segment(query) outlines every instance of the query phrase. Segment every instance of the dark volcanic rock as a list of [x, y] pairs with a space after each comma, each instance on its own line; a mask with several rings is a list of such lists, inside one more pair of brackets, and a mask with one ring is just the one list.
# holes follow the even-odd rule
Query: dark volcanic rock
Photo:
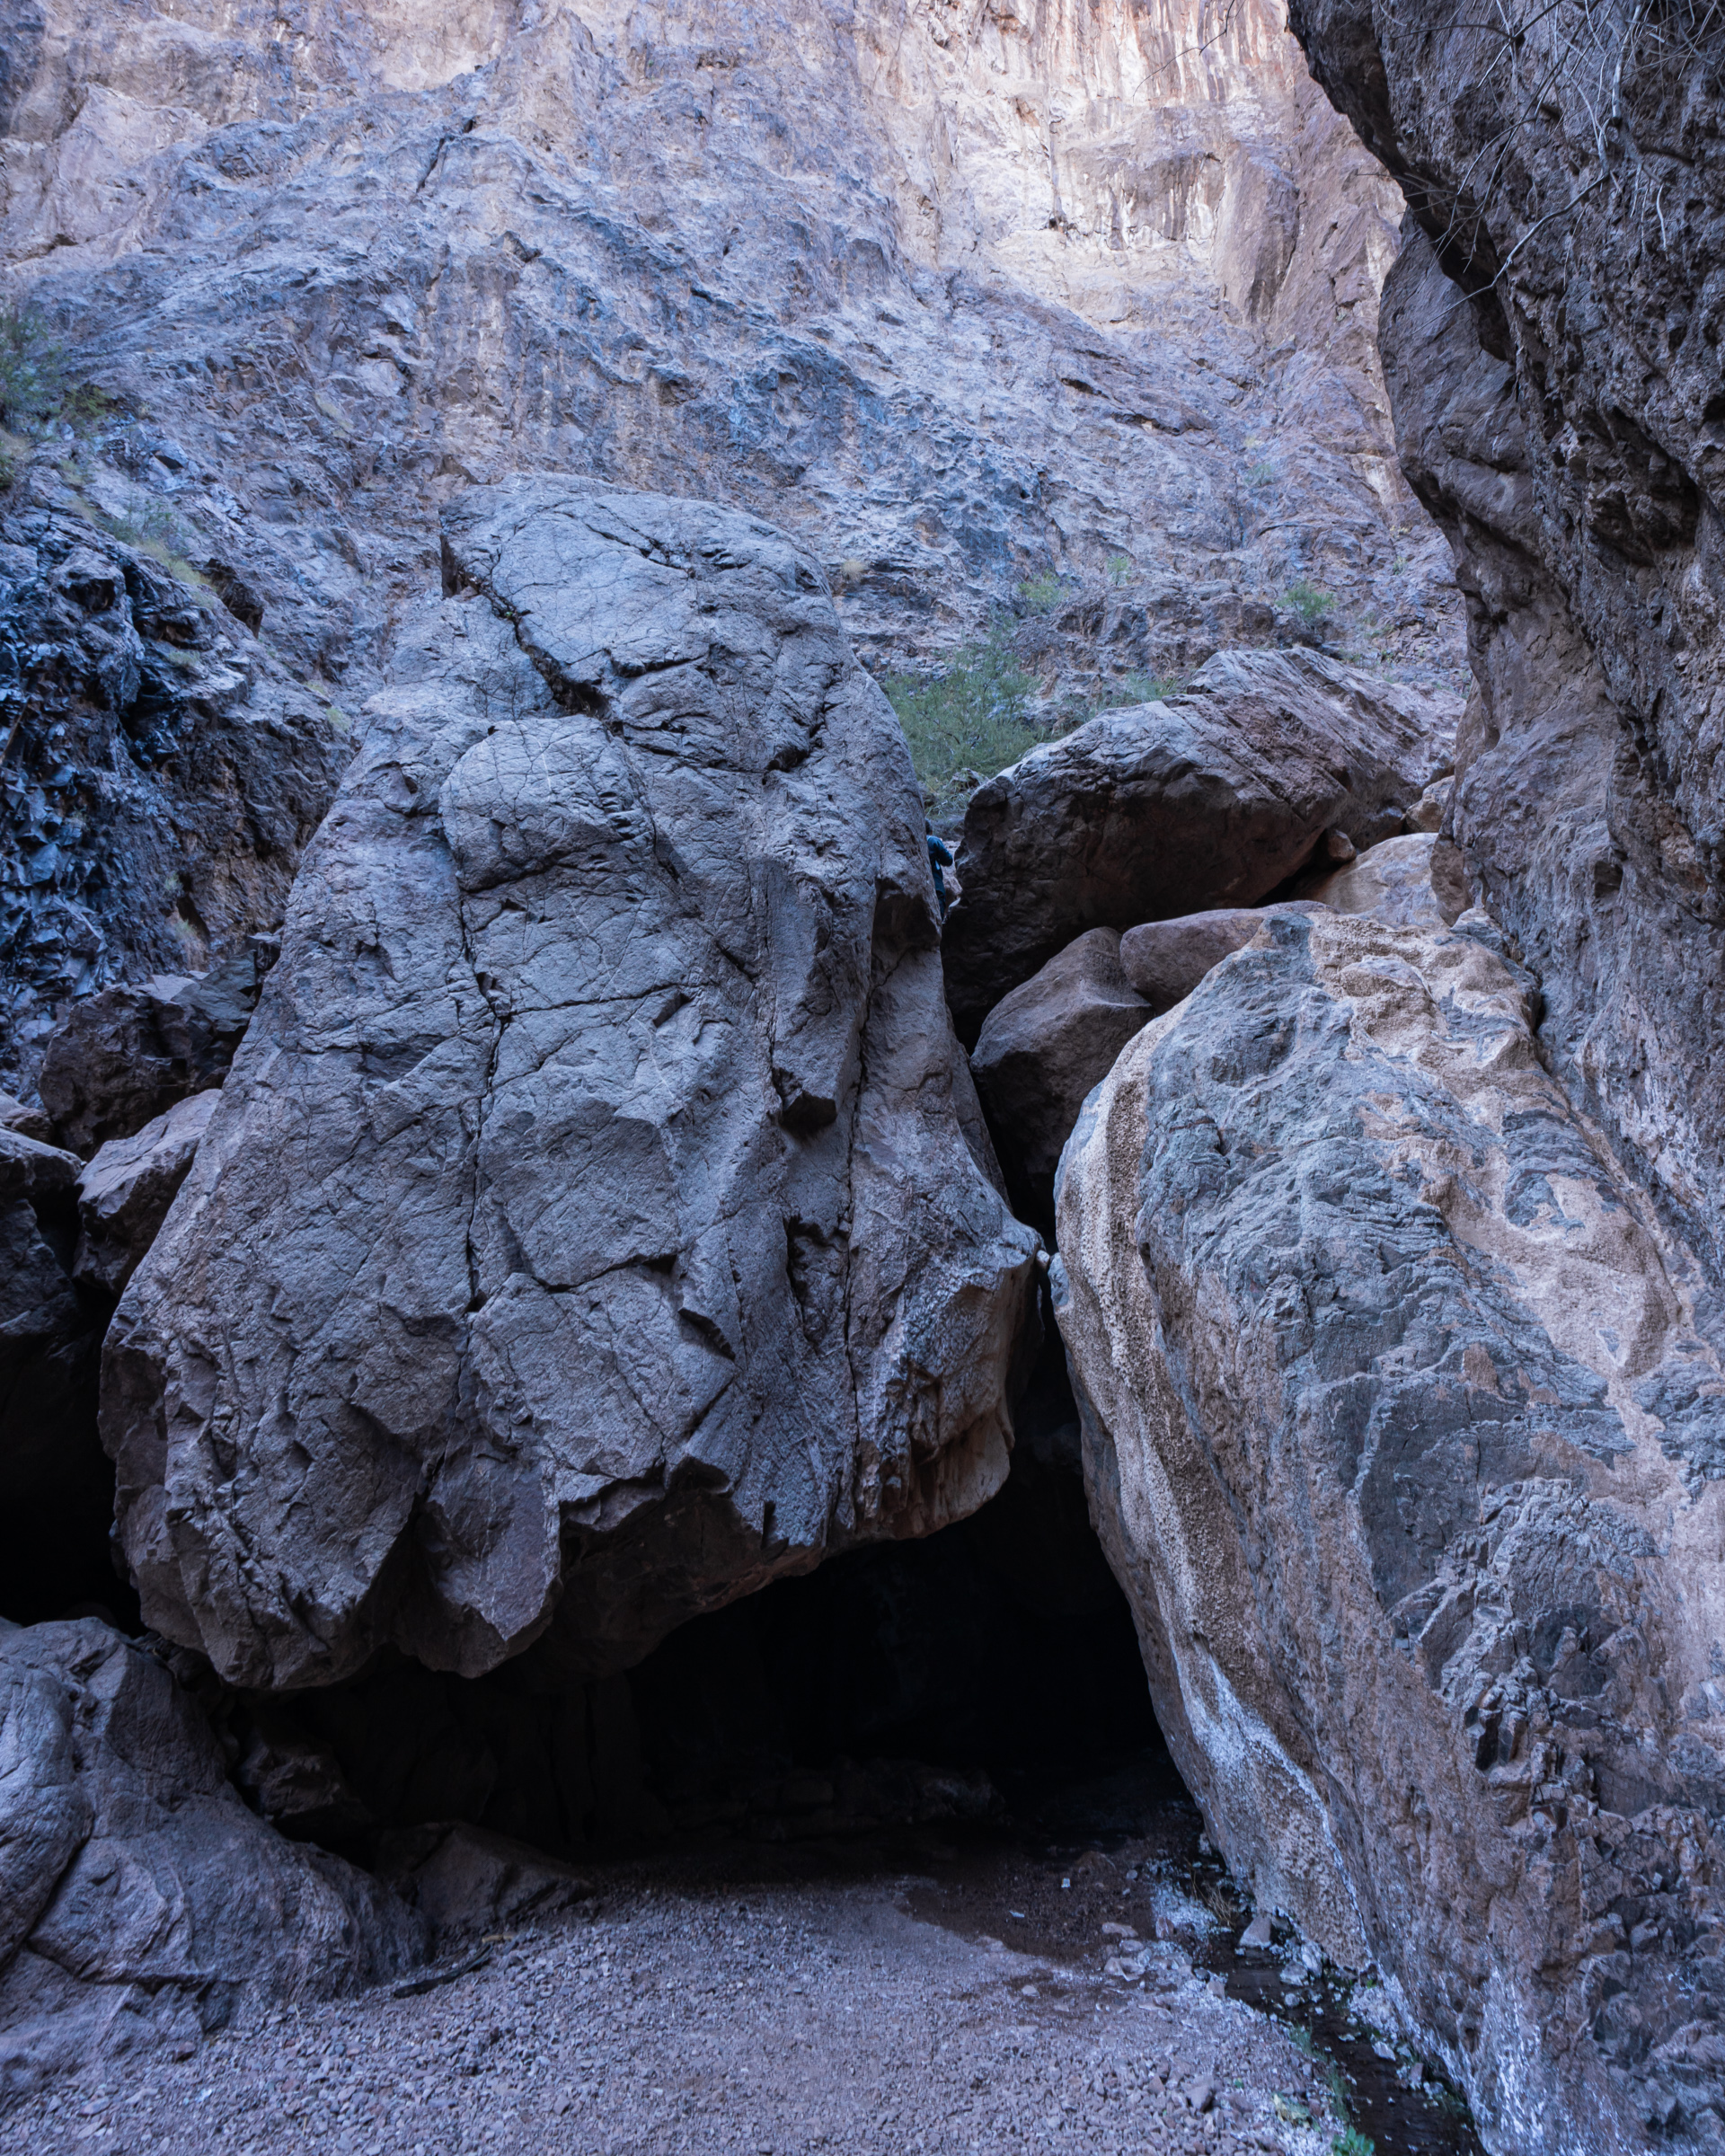
[[284, 1841], [249, 1811], [225, 1778], [221, 1755], [198, 1706], [155, 1657], [93, 1619], [22, 1629], [0, 1622], [0, 2095], [14, 2094], [52, 2071], [146, 2040], [191, 2038], [228, 2020], [243, 1998], [286, 2000], [326, 1996], [395, 1975], [421, 1958], [429, 1940], [426, 1920], [342, 1860]]
[[853, 659], [818, 573], [770, 526], [702, 504], [526, 481], [465, 498], [445, 524], [450, 597], [426, 614], [295, 890], [279, 961], [170, 1223], [128, 1287], [109, 1339], [102, 1427], [119, 1465], [120, 1531], [151, 1622], [243, 1684], [300, 1685], [339, 1678], [391, 1640], [434, 1666], [476, 1674], [523, 1648], [551, 1623], [574, 1672], [625, 1666], [679, 1621], [848, 1542], [927, 1532], [979, 1506], [1006, 1472], [1008, 1371], [1034, 1271], [1035, 1237], [1006, 1213], [968, 1070], [946, 1020], [919, 790], [889, 706]]
[[1119, 936], [1110, 929], [1095, 929], [1076, 940], [990, 1012], [971, 1056], [971, 1066], [1015, 1209], [1046, 1235], [1053, 1233], [1053, 1177], [1062, 1148], [1088, 1092], [1103, 1077], [1125, 1044], [1153, 1013], [1121, 970]]
[[1450, 761], [1455, 713], [1446, 700], [1370, 677], [1312, 653], [1250, 651], [1217, 654], [1170, 701], [1107, 712], [1064, 738], [1039, 747], [977, 791], [967, 808], [958, 868], [965, 896], [947, 919], [942, 943], [948, 996], [961, 1038], [973, 1043], [986, 1012], [1081, 932], [1098, 925], [1123, 931], [1158, 917], [1257, 902], [1302, 866], [1327, 828], [1340, 826], [1361, 846], [1401, 830], [1404, 812]]
[[1408, 189], [1414, 217], [1384, 295], [1381, 336], [1403, 468], [1449, 536], [1470, 609], [1471, 658], [1481, 699], [1463, 744], [1450, 826], [1476, 887], [1538, 975], [1547, 1010], [1541, 1035], [1565, 1078], [1720, 1266], [1725, 1256], [1725, 1063], [1716, 1043], [1725, 954], [1725, 766], [1720, 759], [1722, 434], [1716, 289], [1725, 244], [1725, 157], [1718, 119], [1725, 31], [1713, 15], [1556, 5], [1520, 24], [1508, 69], [1498, 29], [1453, 3], [1411, 12], [1361, 0], [1295, 0], [1292, 22], [1324, 87]]
[[1668, 2122], [1677, 2147], [1717, 2146], [1725, 2040], [1714, 1978], [1725, 1912], [1725, 1687], [1719, 1679], [1719, 1551], [1725, 1527], [1725, 1341], [1699, 1265], [1540, 1065], [1529, 979], [1474, 938], [1322, 912], [1279, 917], [1128, 1047], [1085, 1112], [1061, 1163], [1056, 1308], [1082, 1401], [1091, 1502], [1117, 1572], [1132, 1595], [1162, 1728], [1236, 1871], [1343, 1962], [1379, 1961], [1473, 2101], [1491, 2147], [1574, 2156], [1643, 2148], [1645, 2121]]
[[130, 1137], [189, 1095], [220, 1085], [243, 1034], [277, 946], [274, 937], [255, 936], [223, 965], [202, 976], [160, 976], [112, 986], [75, 1004], [46, 1038], [38, 1087], [59, 1143], [85, 1154], [112, 1139]]
[[246, 936], [279, 920], [300, 852], [330, 802], [346, 750], [325, 709], [291, 681], [211, 595], [179, 579], [149, 552], [117, 540], [84, 517], [26, 503], [0, 517], [0, 1081], [15, 1089], [35, 1081], [45, 1039], [66, 1002], [150, 970], [183, 971], [235, 954]]

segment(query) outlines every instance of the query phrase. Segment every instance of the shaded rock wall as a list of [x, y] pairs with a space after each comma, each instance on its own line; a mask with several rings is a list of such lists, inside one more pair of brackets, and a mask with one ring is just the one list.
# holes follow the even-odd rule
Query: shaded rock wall
[[1725, 1126], [1725, 1064], [1717, 1047], [1717, 1006], [1725, 969], [1719, 621], [1724, 575], [1718, 496], [1725, 454], [1718, 384], [1719, 267], [1725, 243], [1725, 163], [1719, 143], [1721, 31], [1711, 16], [1564, 6], [1530, 13], [1509, 42], [1455, 5], [1419, 11], [1296, 0], [1292, 19], [1320, 80], [1407, 190], [1418, 227], [1386, 294], [1382, 340], [1407, 474], [1450, 536], [1469, 606], [1471, 657], [1480, 694], [1451, 817], [1479, 888], [1538, 973], [1547, 1006], [1542, 1036], [1570, 1086], [1720, 1268], [1725, 1213], [1718, 1165]]
[[1583, 2156], [1648, 2147], [1715, 2148], [1722, 2130], [1720, 1842], [1725, 1771], [1719, 1646], [1725, 1348], [1703, 1269], [1537, 1060], [1532, 978], [1488, 946], [1501, 939], [1481, 914], [1465, 934], [1289, 909], [1131, 1043], [1088, 1104], [1060, 1168], [1056, 1307], [1081, 1401], [1091, 1501], [1113, 1565], [1133, 1600], [1161, 1727], [1233, 1866], [1343, 1963], [1375, 1957], [1470, 2097], [1492, 2150]]

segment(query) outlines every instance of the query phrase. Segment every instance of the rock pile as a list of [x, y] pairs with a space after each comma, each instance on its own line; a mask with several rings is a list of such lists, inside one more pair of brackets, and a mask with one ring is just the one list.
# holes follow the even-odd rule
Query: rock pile
[[1160, 916], [1255, 904], [1309, 862], [1314, 845], [1333, 828], [1361, 847], [1403, 830], [1405, 812], [1450, 765], [1459, 702], [1393, 685], [1306, 651], [1218, 654], [1170, 700], [1105, 713], [1066, 738], [1039, 747], [974, 793], [966, 810], [958, 870], [967, 897], [950, 920], [942, 944], [948, 994], [960, 1037], [974, 1043], [986, 1013], [1076, 936], [1095, 926], [1122, 932]]

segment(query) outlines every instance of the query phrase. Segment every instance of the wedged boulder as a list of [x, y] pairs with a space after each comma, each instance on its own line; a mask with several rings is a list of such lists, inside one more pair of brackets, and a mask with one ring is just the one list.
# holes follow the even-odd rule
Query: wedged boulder
[[1724, 2100], [1720, 1944], [1725, 1934], [1725, 1683], [1721, 1683], [1720, 1551], [1725, 1528], [1725, 1372], [1694, 1264], [1539, 1064], [1531, 1021], [1531, 980], [1471, 933], [1417, 931], [1336, 914], [1279, 917], [1130, 1044], [1085, 1110], [1060, 1168], [1056, 1309], [1080, 1397], [1092, 1509], [1134, 1605], [1159, 1719], [1213, 1832], [1257, 1895], [1345, 1963], [1376, 1957], [1473, 2101], [1491, 2146], [1566, 2153], [1641, 2148], [1646, 2120], [1704, 2121]]
[[105, 1560], [114, 1479], [97, 1436], [96, 1414], [100, 1343], [111, 1303], [80, 1290], [69, 1269], [77, 1232], [77, 1180], [82, 1165], [75, 1154], [0, 1127], [0, 1608], [14, 1616], [50, 1616], [81, 1600], [109, 1600], [119, 1586]]
[[58, 1143], [85, 1156], [113, 1139], [133, 1136], [181, 1100], [221, 1083], [257, 1001], [261, 983], [275, 956], [275, 938], [257, 936], [238, 955], [205, 975], [161, 975], [111, 987], [74, 1005], [48, 1038], [39, 1082], [41, 1101]]
[[78, 1183], [79, 1238], [72, 1267], [75, 1279], [118, 1296], [156, 1235], [178, 1189], [186, 1176], [220, 1097], [217, 1090], [208, 1090], [188, 1096], [130, 1136], [108, 1140], [84, 1169]]
[[976, 792], [967, 808], [958, 866], [965, 894], [944, 924], [943, 954], [948, 995], [960, 1038], [972, 1044], [987, 1011], [1080, 933], [1098, 925], [1125, 931], [1148, 920], [1256, 903], [1303, 866], [1327, 829], [1341, 829], [1360, 848], [1402, 830], [1404, 811], [1452, 761], [1459, 701], [1389, 684], [1307, 651], [1245, 650], [1218, 654], [1173, 699], [1104, 713], [1064, 738], [1039, 746]]
[[0, 1622], [0, 2091], [15, 2094], [49, 2072], [148, 2040], [190, 2041], [230, 2019], [242, 2001], [328, 1997], [397, 1974], [422, 1959], [430, 1938], [426, 1920], [384, 1886], [333, 1856], [284, 1841], [249, 1811], [224, 1776], [220, 1752], [199, 1708], [154, 1656], [94, 1619], [21, 1628]]
[[120, 1532], [150, 1623], [247, 1686], [329, 1682], [392, 1641], [431, 1666], [474, 1674], [519, 1650], [552, 1623], [571, 1674], [625, 1666], [679, 1621], [848, 1542], [932, 1531], [992, 1495], [1008, 1463], [1008, 1366], [1035, 1270], [1036, 1239], [1004, 1206], [968, 1068], [947, 1022], [919, 790], [890, 707], [854, 659], [820, 576], [786, 538], [755, 519], [694, 502], [526, 479], [466, 497], [445, 520], [447, 598], [404, 641], [394, 688], [375, 702], [362, 750], [296, 885], [280, 953], [186, 1185], [118, 1311], [105, 1357], [103, 1433], [119, 1467]]
[[995, 1007], [985, 1022], [970, 1063], [1015, 1210], [1046, 1233], [1053, 1233], [1053, 1180], [1060, 1153], [1087, 1093], [1101, 1080], [1126, 1043], [1154, 1014], [1126, 977], [1119, 961], [1120, 937], [1111, 929], [1096, 929], [1079, 938]]
[[[1216, 964], [1254, 938], [1270, 914], [1287, 907], [1224, 908], [1141, 924], [1119, 939], [1119, 966], [1135, 990], [1158, 1012], [1184, 999]], [[1297, 910], [1302, 902], [1288, 902]]]
[[1365, 915], [1395, 925], [1439, 931], [1452, 925], [1469, 903], [1456, 849], [1429, 833], [1385, 839], [1342, 867], [1314, 877], [1303, 878], [1296, 887], [1305, 898], [1346, 914]]

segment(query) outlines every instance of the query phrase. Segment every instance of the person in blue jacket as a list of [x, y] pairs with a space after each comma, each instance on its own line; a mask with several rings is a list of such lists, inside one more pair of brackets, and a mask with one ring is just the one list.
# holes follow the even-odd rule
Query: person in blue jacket
[[925, 838], [941, 918], [944, 920], [950, 905], [942, 870], [953, 865], [955, 857], [949, 844], [925, 822]]

